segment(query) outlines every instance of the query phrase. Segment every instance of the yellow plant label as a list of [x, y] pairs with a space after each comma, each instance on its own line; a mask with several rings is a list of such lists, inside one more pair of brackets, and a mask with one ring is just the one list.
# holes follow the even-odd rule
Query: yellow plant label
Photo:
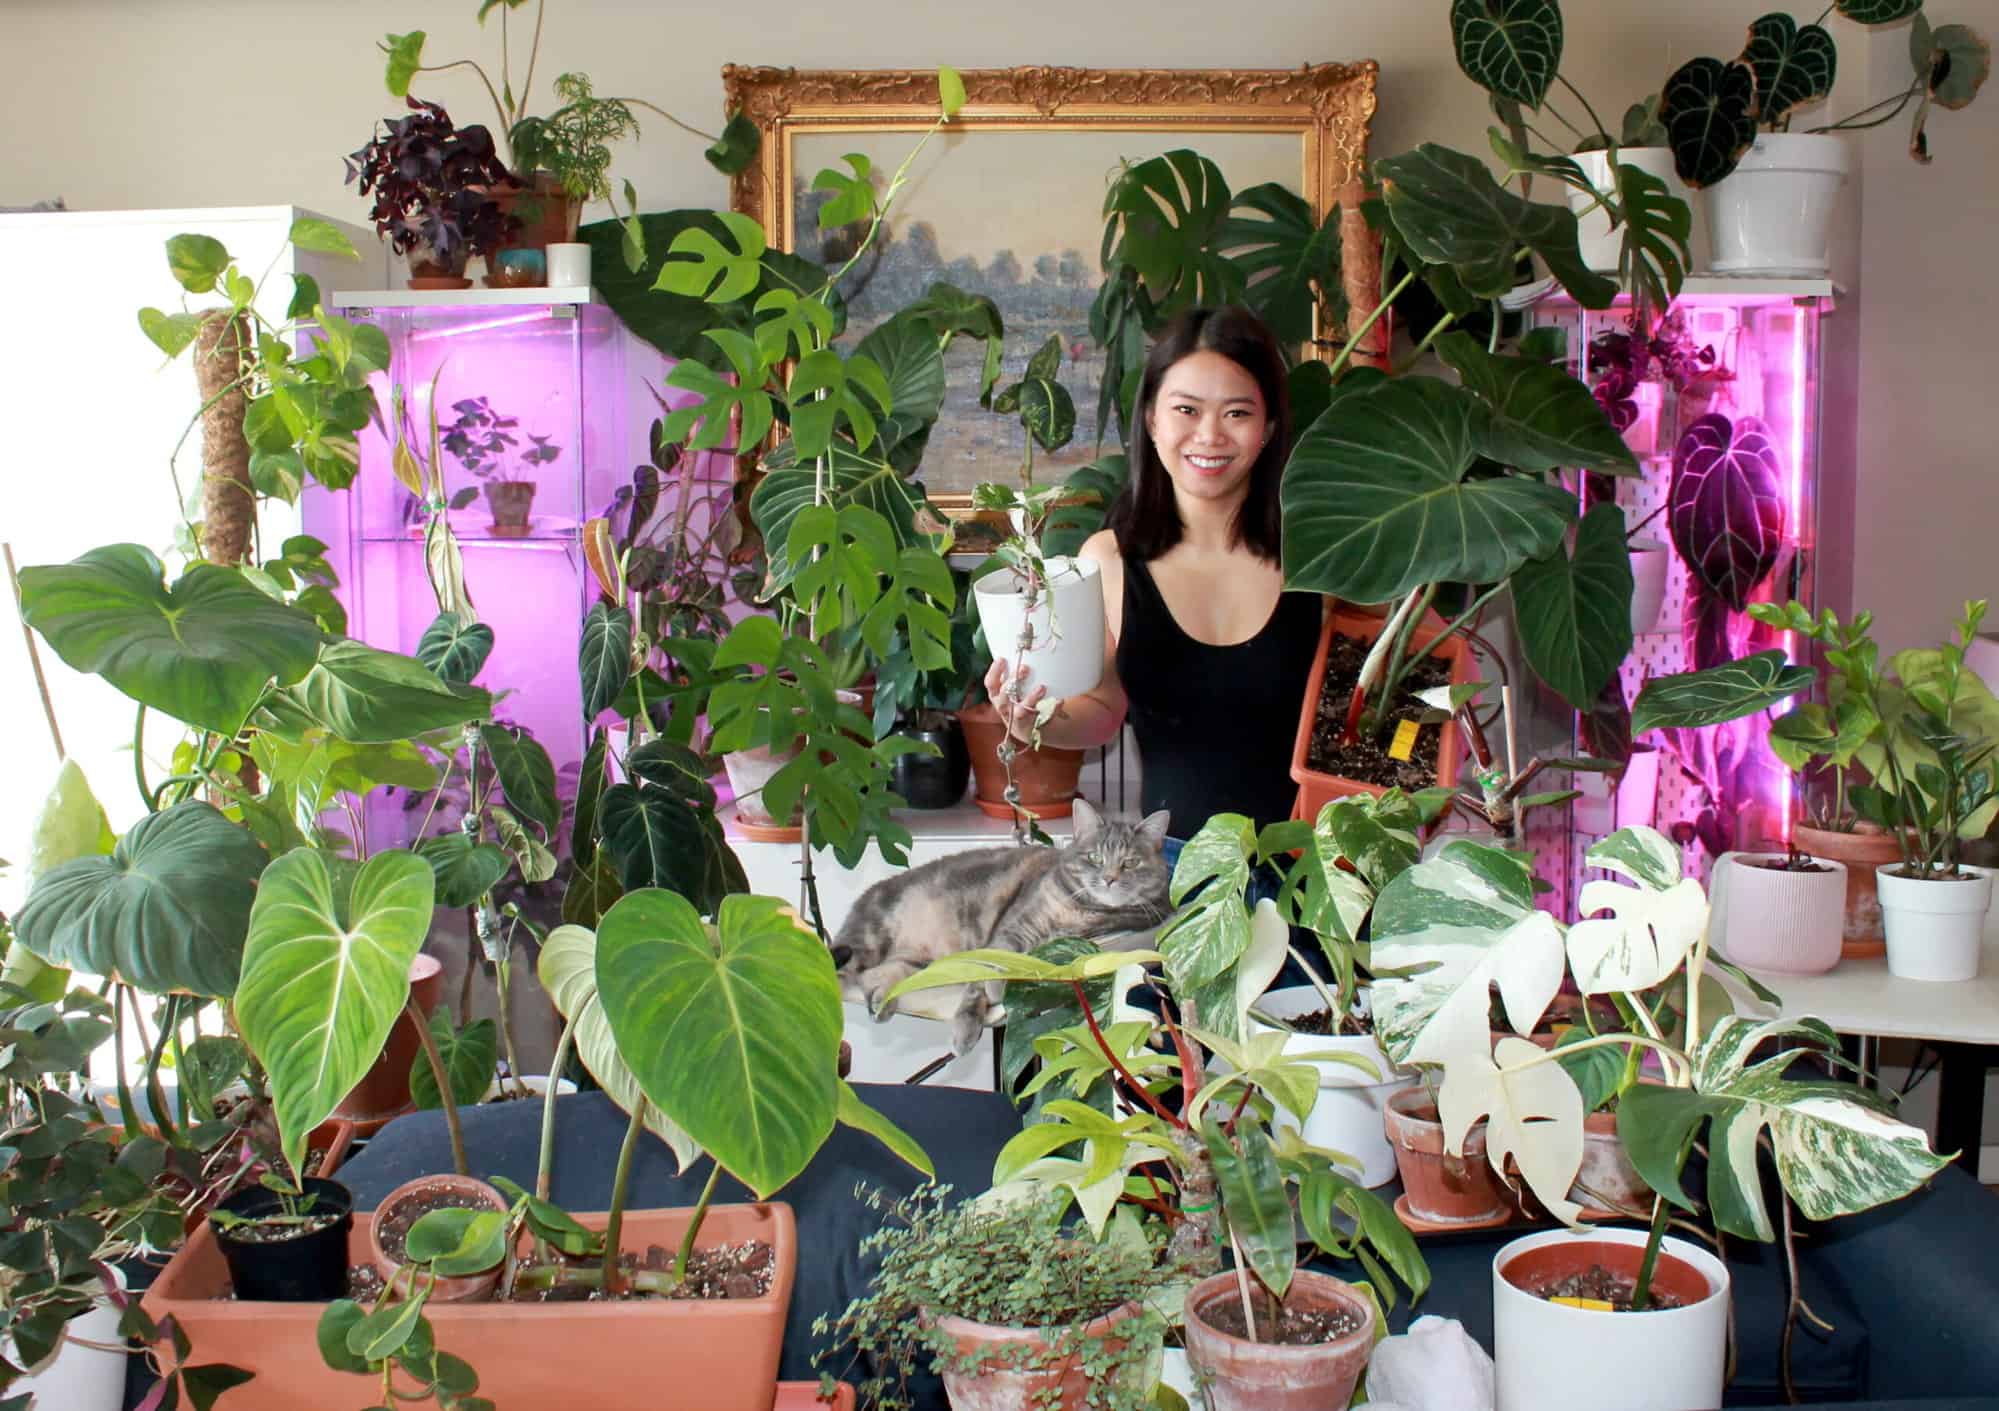
[[1390, 758], [1400, 761], [1409, 761], [1412, 757], [1419, 730], [1417, 722], [1405, 719], [1399, 722], [1387, 752]]
[[1590, 1298], [1560, 1296], [1551, 1298], [1546, 1301], [1566, 1306], [1595, 1311], [1613, 1311], [1613, 1306], [1609, 1301]]

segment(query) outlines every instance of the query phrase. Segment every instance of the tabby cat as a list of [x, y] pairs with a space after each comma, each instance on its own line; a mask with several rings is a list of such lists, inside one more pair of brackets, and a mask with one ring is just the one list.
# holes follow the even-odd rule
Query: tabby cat
[[[981, 947], [1026, 952], [1057, 936], [1093, 939], [1150, 928], [1167, 918], [1169, 871], [1161, 853], [1169, 816], [1163, 809], [1135, 824], [1108, 819], [1080, 798], [1074, 803], [1072, 840], [1064, 847], [989, 847], [951, 854], [877, 883], [859, 898], [832, 947], [845, 997], [866, 1003], [878, 1021], [888, 1019], [897, 1007], [882, 998], [897, 983], [944, 955]], [[961, 1057], [975, 1045], [992, 1006], [999, 1002], [1002, 984], [967, 985], [953, 1021], [953, 1052]]]

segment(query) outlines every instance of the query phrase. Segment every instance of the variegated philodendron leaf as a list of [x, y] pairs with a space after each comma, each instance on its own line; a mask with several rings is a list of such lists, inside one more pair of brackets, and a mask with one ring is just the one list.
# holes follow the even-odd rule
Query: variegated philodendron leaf
[[1569, 928], [1567, 939], [1569, 965], [1583, 994], [1647, 990], [1661, 983], [1681, 965], [1705, 933], [1708, 917], [1707, 897], [1697, 880], [1681, 877], [1679, 848], [1652, 828], [1636, 827], [1621, 830], [1593, 846], [1586, 855], [1585, 864], [1621, 873], [1641, 884], [1635, 888], [1600, 879], [1584, 883], [1578, 898], [1579, 913], [1586, 917], [1608, 909], [1612, 916], [1580, 920]]
[[1255, 850], [1255, 828], [1249, 819], [1237, 814], [1221, 814], [1209, 819], [1184, 847], [1174, 869], [1169, 895], [1179, 912], [1159, 931], [1158, 948], [1165, 957], [1165, 969], [1176, 994], [1184, 996], [1211, 986], [1230, 972], [1250, 944], [1250, 924], [1244, 895]]
[[[983, 1200], [997, 1202], [1052, 1190], [1066, 1190], [1075, 1198], [1095, 1236], [1099, 1239], [1124, 1188], [1127, 1175], [1137, 1164], [1165, 1160], [1177, 1163], [1183, 1158], [1172, 1142], [1158, 1139], [1163, 1126], [1151, 1112], [1141, 1112], [1119, 1120], [1077, 1101], [1057, 1100], [1044, 1107], [1046, 1120], [1027, 1126], [1004, 1146], [995, 1161], [992, 1190]], [[1081, 1158], [1059, 1157], [1052, 1154], [1081, 1142]]]
[[1720, 1228], [1768, 1241], [1776, 1234], [1755, 1172], [1757, 1133], [1768, 1126], [1782, 1186], [1808, 1218], [1819, 1220], [1866, 1210], [1911, 1193], [1950, 1160], [1932, 1152], [1925, 1132], [1895, 1119], [1883, 1104], [1852, 1084], [1824, 1081], [1793, 1081], [1782, 1076], [1799, 1055], [1790, 1051], [1752, 1065], [1747, 1060], [1760, 1044], [1771, 1038], [1804, 1037], [1831, 1047], [1833, 1031], [1817, 1020], [1757, 1022], [1731, 1015], [1715, 1028], [1694, 1056], [1694, 1082], [1714, 1123], [1710, 1139], [1709, 1203]]
[[[1221, 1071], [1198, 1093], [1190, 1111], [1204, 1114], [1208, 1105], [1226, 1092], [1231, 1105], [1243, 1084], [1263, 1093], [1304, 1122], [1317, 1100], [1321, 1071], [1313, 1057], [1284, 1054], [1289, 1033], [1267, 1028], [1238, 1043], [1207, 1030], [1188, 1031], [1223, 1062], [1215, 1066]], [[1358, 1055], [1338, 1054], [1338, 1060], [1359, 1059], [1358, 1067], [1368, 1068], [1373, 1065]], [[1315, 1057], [1335, 1058], [1331, 1053]]]
[[[1558, 991], [1564, 972], [1562, 929], [1553, 916], [1535, 909], [1530, 867], [1516, 854], [1463, 841], [1451, 844], [1438, 858], [1410, 867], [1384, 889], [1376, 903], [1372, 925], [1373, 1013], [1376, 1036], [1396, 1063], [1438, 1065], [1446, 1071], [1440, 1110], [1460, 1073], [1470, 1073], [1474, 1089], [1491, 1083], [1490, 988], [1498, 984], [1510, 1023], [1517, 1032], [1530, 1032]], [[1446, 1141], [1457, 1151], [1471, 1117], [1458, 1126], [1446, 1119]]]

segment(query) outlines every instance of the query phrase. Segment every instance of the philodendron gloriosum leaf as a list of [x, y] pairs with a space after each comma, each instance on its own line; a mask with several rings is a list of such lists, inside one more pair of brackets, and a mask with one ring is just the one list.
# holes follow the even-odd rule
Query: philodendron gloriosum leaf
[[1734, 422], [1718, 412], [1698, 418], [1676, 444], [1667, 516], [1675, 547], [1696, 581], [1738, 613], [1745, 608], [1750, 593], [1767, 577], [1777, 562], [1787, 522], [1782, 463], [1776, 438], [1758, 417], [1744, 416]]
[[1486, 457], [1508, 467], [1535, 472], [1571, 467], [1622, 475], [1638, 475], [1637, 460], [1585, 384], [1560, 367], [1538, 359], [1488, 353], [1480, 342], [1458, 331], [1437, 340], [1438, 355], [1459, 374], [1464, 386], [1479, 395], [1492, 411], [1484, 426], [1479, 450]]
[[1783, 649], [1773, 648], [1717, 667], [1651, 678], [1641, 690], [1632, 707], [1631, 728], [1634, 735], [1666, 727], [1697, 728], [1725, 722], [1763, 711], [1813, 685], [1818, 676], [1814, 667], [1790, 665]]
[[273, 862], [264, 872], [252, 912], [234, 1008], [244, 1040], [268, 1071], [284, 1154], [295, 1170], [300, 1169], [308, 1137], [361, 1078], [379, 1055], [409, 996], [408, 970], [430, 928], [435, 884], [430, 865], [406, 850], [381, 851], [359, 867], [300, 848]]
[[1635, 586], [1621, 509], [1612, 502], [1593, 506], [1578, 527], [1572, 556], [1560, 545], [1549, 555], [1523, 563], [1511, 579], [1516, 621], [1524, 654], [1535, 673], [1576, 709], [1587, 711], [1606, 685], [1613, 681], [1633, 642], [1630, 607]]
[[1563, 20], [1557, 0], [1453, 0], [1450, 23], [1457, 60], [1464, 73], [1487, 91], [1531, 109], [1539, 109], [1560, 64], [1563, 46]]
[[1795, 110], [1826, 98], [1832, 90], [1837, 66], [1836, 50], [1830, 34], [1816, 23], [1800, 27], [1791, 16], [1780, 11], [1761, 16], [1751, 23], [1747, 45], [1738, 59], [1754, 72], [1758, 123], [1771, 128], [1788, 119]]
[[[1698, 880], [1682, 877], [1679, 847], [1651, 828], [1635, 827], [1621, 830], [1590, 848], [1585, 865], [1621, 873], [1640, 884], [1636, 888], [1598, 878], [1585, 882], [1578, 897], [1578, 914], [1584, 917], [1569, 928], [1567, 938], [1568, 965], [1584, 995], [1649, 990], [1678, 969], [1706, 931], [1709, 903]], [[1593, 918], [1593, 912], [1612, 911], [1611, 917]]]

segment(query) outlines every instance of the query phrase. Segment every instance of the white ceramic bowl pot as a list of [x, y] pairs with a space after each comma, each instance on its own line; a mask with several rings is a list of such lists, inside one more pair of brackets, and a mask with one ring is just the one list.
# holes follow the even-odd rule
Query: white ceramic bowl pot
[[1847, 869], [1837, 862], [1813, 858], [1817, 871], [1794, 871], [1762, 864], [1785, 861], [1785, 853], [1728, 852], [1717, 859], [1711, 881], [1709, 934], [1727, 960], [1751, 969], [1796, 974], [1817, 974], [1831, 970], [1840, 960], [1844, 927]]
[[[35, 1407], [58, 1408], [62, 1411], [116, 1411], [123, 1405], [128, 1357], [118, 1330], [121, 1314], [119, 1308], [106, 1297], [99, 1296], [89, 1309], [69, 1321], [55, 1350], [9, 1386], [8, 1397], [31, 1395]], [[4, 1345], [10, 1361], [17, 1356], [10, 1339]], [[121, 1289], [125, 1283], [122, 1271], [112, 1270]]]
[[[1592, 207], [1591, 196], [1569, 187], [1566, 200], [1578, 218], [1579, 247], [1584, 262], [1591, 270], [1613, 272], [1618, 268], [1624, 234], [1623, 226], [1612, 227], [1608, 211], [1601, 206]], [[1665, 181], [1668, 194], [1691, 204], [1690, 192], [1677, 175], [1672, 149], [1661, 147], [1630, 147], [1617, 149], [1616, 160], [1621, 165], [1635, 167]], [[1573, 158], [1595, 189], [1614, 194], [1614, 183], [1610, 167], [1611, 155], [1607, 150], [1576, 153]]]
[[1592, 1411], [1611, 1404], [1623, 1411], [1697, 1411], [1722, 1405], [1730, 1278], [1725, 1265], [1703, 1248], [1675, 1237], [1665, 1239], [1653, 1285], [1683, 1299], [1683, 1306], [1619, 1313], [1550, 1302], [1531, 1290], [1597, 1264], [1627, 1279], [1636, 1275], [1647, 1235], [1643, 1229], [1603, 1228], [1583, 1231], [1553, 1230], [1517, 1239], [1500, 1248], [1493, 1261], [1494, 1343], [1497, 1411]]
[[1796, 133], [1761, 133], [1730, 175], [1704, 190], [1705, 206], [1712, 249], [1712, 268], [1720, 274], [1801, 277], [1823, 277], [1828, 273], [1831, 219], [1851, 161], [1845, 140], [1835, 135]]
[[[1102, 578], [1096, 561], [1053, 555], [1045, 560], [1049, 587], [1038, 599], [1030, 619], [1021, 583], [1010, 568], [983, 575], [974, 585], [975, 601], [991, 655], [1028, 669], [1023, 695], [1045, 686], [1049, 699], [1058, 700], [1093, 689], [1101, 681], [1105, 646]], [[1031, 627], [1031, 646], [1024, 654], [1019, 649], [1024, 624]]]
[[[1277, 1128], [1299, 1130], [1306, 1143], [1348, 1154], [1361, 1163], [1361, 1183], [1371, 1188], [1388, 1183], [1396, 1174], [1395, 1153], [1385, 1134], [1383, 1112], [1391, 1094], [1413, 1086], [1418, 1079], [1406, 1070], [1397, 1069], [1371, 1034], [1326, 1036], [1293, 1033], [1285, 1042], [1283, 1053], [1292, 1057], [1331, 1052], [1357, 1054], [1375, 1065], [1381, 1077], [1377, 1080], [1345, 1062], [1320, 1063], [1319, 1093], [1312, 1110], [1302, 1126], [1288, 1110], [1279, 1107], [1274, 1121]], [[1267, 992], [1256, 1003], [1256, 1008], [1275, 1019], [1289, 1020], [1324, 1010], [1324, 1000], [1308, 985]], [[1271, 1031], [1252, 1017], [1251, 1024], [1261, 1032]]]
[[1960, 863], [1959, 870], [1971, 876], [1953, 880], [1920, 879], [1901, 875], [1901, 862], [1878, 867], [1876, 879], [1885, 933], [1889, 973], [1904, 979], [1944, 982], [1970, 980], [1978, 973], [1985, 918], [1992, 901], [1994, 870]]

